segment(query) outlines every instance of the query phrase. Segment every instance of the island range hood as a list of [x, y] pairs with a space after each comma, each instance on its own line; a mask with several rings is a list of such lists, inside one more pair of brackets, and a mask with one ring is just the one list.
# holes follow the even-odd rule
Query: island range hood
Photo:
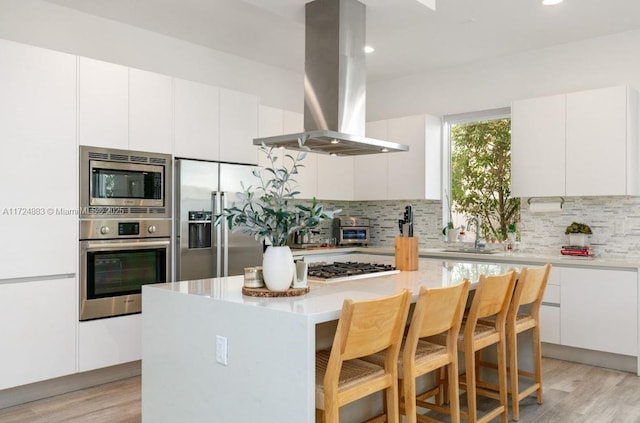
[[404, 151], [409, 151], [409, 146], [392, 142], [365, 137], [366, 63], [364, 50], [365, 42], [365, 5], [357, 0], [315, 0], [306, 4], [304, 103], [304, 124], [305, 132], [285, 135], [254, 139], [253, 144], [282, 147], [295, 150], [308, 149], [312, 152], [343, 156], [347, 156]]

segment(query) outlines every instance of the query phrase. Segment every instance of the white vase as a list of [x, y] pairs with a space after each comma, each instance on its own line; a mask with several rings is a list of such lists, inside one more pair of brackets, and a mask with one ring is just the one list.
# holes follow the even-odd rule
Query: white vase
[[447, 228], [446, 233], [448, 242], [456, 242], [457, 240], [458, 231], [454, 228]]
[[265, 284], [270, 291], [283, 292], [288, 290], [291, 285], [293, 279], [294, 269], [293, 256], [288, 246], [269, 246], [263, 255], [263, 276]]

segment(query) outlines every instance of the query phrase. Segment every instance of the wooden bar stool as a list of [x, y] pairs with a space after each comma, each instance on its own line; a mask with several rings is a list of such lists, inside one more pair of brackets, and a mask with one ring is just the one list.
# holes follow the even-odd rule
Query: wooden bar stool
[[[543, 399], [542, 370], [540, 328], [540, 321], [539, 314], [545, 290], [551, 269], [551, 263], [544, 266], [536, 268], [523, 267], [518, 278], [507, 316], [506, 323], [507, 342], [509, 353], [509, 360], [510, 384], [509, 392], [512, 396], [512, 417], [515, 421], [519, 420], [519, 405], [520, 401], [535, 392], [537, 393], [537, 403], [542, 405]], [[528, 330], [532, 330], [532, 337], [534, 365], [534, 373], [520, 370], [518, 364], [518, 350], [517, 335]], [[520, 391], [519, 384], [519, 375], [533, 380], [533, 384]], [[494, 367], [491, 363], [481, 362], [481, 366]], [[526, 313], [522, 307], [529, 305], [529, 309]]]
[[[469, 281], [465, 279], [461, 285], [445, 288], [429, 289], [421, 288], [401, 354], [399, 365], [399, 373], [402, 380], [401, 392], [403, 397], [402, 414], [406, 415], [408, 423], [415, 423], [419, 421], [436, 421], [425, 416], [417, 414], [416, 406], [450, 414], [452, 423], [458, 423], [460, 419], [458, 377], [458, 353], [457, 342], [470, 285]], [[426, 402], [425, 400], [439, 394], [441, 390], [438, 386], [424, 393], [416, 394], [416, 377], [447, 366], [450, 404], [448, 408]], [[428, 341], [424, 339], [439, 334], [447, 337], [443, 346]]]
[[[475, 293], [470, 309], [458, 340], [458, 349], [464, 352], [465, 358], [465, 382], [461, 384], [466, 390], [468, 406], [467, 412], [460, 412], [470, 423], [487, 422], [500, 415], [503, 423], [508, 422], [507, 382], [506, 337], [505, 321], [514, 290], [516, 274], [513, 270], [505, 274], [490, 276], [481, 275]], [[477, 394], [495, 398], [495, 393], [481, 387], [478, 379], [476, 358], [480, 351], [492, 345], [496, 345], [497, 351], [499, 390], [498, 398], [500, 405], [489, 411], [479, 419], [477, 411]], [[492, 316], [496, 317], [492, 324], [482, 324], [478, 320]]]
[[[428, 289], [421, 287], [412, 317], [409, 329], [401, 350], [398, 363], [398, 372], [400, 380], [400, 410], [408, 423], [415, 423], [419, 420], [431, 422], [437, 421], [429, 417], [417, 414], [417, 406], [452, 415], [450, 423], [458, 423], [460, 419], [458, 377], [457, 344], [462, 318], [468, 295], [470, 282], [465, 279], [462, 283], [452, 287]], [[416, 377], [448, 366], [448, 385], [451, 402], [449, 408], [424, 401], [441, 393], [442, 384], [416, 395]], [[362, 359], [380, 365], [384, 362], [384, 356], [380, 354], [375, 354]], [[436, 344], [423, 338], [442, 335], [445, 339], [444, 345]]]
[[[397, 362], [409, 308], [411, 296], [410, 291], [405, 289], [401, 293], [378, 299], [362, 301], [345, 300], [338, 324], [331, 351], [317, 351], [316, 356], [316, 421], [334, 423], [339, 422], [339, 407], [379, 391], [385, 390], [386, 422], [399, 423], [398, 402], [398, 377]], [[386, 352], [383, 366], [358, 359], [382, 351]]]

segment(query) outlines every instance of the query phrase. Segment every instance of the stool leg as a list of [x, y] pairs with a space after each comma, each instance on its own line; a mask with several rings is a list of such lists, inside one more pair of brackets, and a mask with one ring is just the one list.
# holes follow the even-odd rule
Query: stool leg
[[502, 423], [508, 423], [508, 406], [507, 381], [506, 344], [505, 338], [503, 335], [502, 338], [497, 344], [498, 354], [498, 370], [500, 397], [500, 403], [503, 407], [502, 419]]
[[537, 403], [542, 405], [543, 401], [543, 393], [542, 372], [541, 349], [540, 326], [536, 325], [533, 329], [533, 342], [534, 352], [535, 374], [535, 382], [538, 383], [537, 398]]
[[519, 420], [519, 387], [518, 366], [517, 349], [518, 351], [517, 342], [517, 335], [513, 326], [509, 325], [507, 328], [507, 338], [509, 345], [509, 362], [511, 381], [512, 407], [512, 418], [515, 422]]
[[460, 423], [460, 408], [459, 399], [458, 368], [457, 357], [454, 357], [454, 359], [447, 367], [448, 375], [449, 407], [451, 419], [451, 423]]
[[406, 423], [416, 423], [417, 421], [416, 415], [417, 411], [416, 406], [416, 396], [415, 379], [408, 378], [405, 376], [402, 380], [403, 387], [404, 405], [404, 413], [406, 417]]
[[396, 378], [392, 383], [392, 386], [386, 389], [385, 388], [386, 405], [387, 423], [399, 423], [399, 416], [398, 393], [398, 382]]
[[[468, 419], [469, 423], [477, 423], [477, 411], [475, 365], [475, 352], [470, 348], [465, 348], [465, 367], [467, 391], [466, 390], [468, 407]], [[454, 400], [450, 397], [450, 401]]]

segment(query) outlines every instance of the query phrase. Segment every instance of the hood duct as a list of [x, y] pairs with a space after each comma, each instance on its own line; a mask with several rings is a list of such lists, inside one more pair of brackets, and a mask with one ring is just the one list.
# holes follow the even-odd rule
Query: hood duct
[[365, 48], [365, 5], [357, 0], [316, 0], [306, 4], [304, 103], [304, 124], [305, 132], [301, 133], [254, 139], [253, 144], [282, 147], [300, 151], [300, 142], [312, 152], [345, 156], [401, 151], [409, 151], [409, 146], [365, 137], [366, 69]]

